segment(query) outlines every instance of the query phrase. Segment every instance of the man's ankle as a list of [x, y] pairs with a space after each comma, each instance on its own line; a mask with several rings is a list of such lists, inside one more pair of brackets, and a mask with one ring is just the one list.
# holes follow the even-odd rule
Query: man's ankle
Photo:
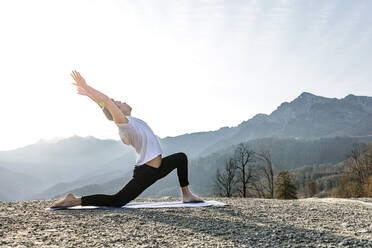
[[81, 205], [81, 199], [82, 198], [78, 197], [73, 200], [73, 204], [77, 206], [80, 205]]
[[191, 193], [189, 187], [187, 186], [183, 187], [181, 187], [181, 190], [183, 195], [187, 195], [187, 194]]

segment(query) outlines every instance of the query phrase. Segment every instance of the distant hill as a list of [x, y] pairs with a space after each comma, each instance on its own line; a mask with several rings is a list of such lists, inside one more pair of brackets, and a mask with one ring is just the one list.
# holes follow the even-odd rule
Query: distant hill
[[317, 197], [330, 197], [331, 190], [336, 186], [340, 175], [345, 169], [344, 162], [333, 164], [318, 164], [305, 166], [291, 170], [290, 171], [295, 184], [297, 189], [298, 195], [302, 197], [310, 197], [306, 195], [306, 185], [308, 181], [312, 180], [315, 185], [315, 192]]
[[0, 167], [0, 201], [15, 200], [22, 200], [29, 199], [28, 197], [33, 194], [43, 189], [43, 186], [39, 179], [33, 176], [21, 173], [15, 172], [5, 168]]
[[74, 136], [54, 143], [42, 142], [9, 151], [0, 151], [0, 166], [9, 170], [34, 176], [47, 186], [51, 186], [57, 183], [76, 180], [81, 178], [100, 174], [107, 169], [125, 171], [130, 170], [135, 161], [135, 155], [131, 149], [118, 141], [112, 140], [102, 140], [91, 137], [85, 137]]
[[46, 199], [58, 194], [59, 193], [71, 190], [72, 189], [79, 187], [83, 187], [92, 183], [93, 182], [96, 184], [103, 184], [119, 177], [123, 177], [128, 174], [130, 172], [124, 173], [122, 171], [116, 170], [118, 171], [112, 171], [98, 175], [89, 177], [83, 177], [80, 179], [73, 181], [58, 183], [49, 188], [45, 189], [41, 192], [40, 191], [35, 194], [31, 196], [31, 199]]

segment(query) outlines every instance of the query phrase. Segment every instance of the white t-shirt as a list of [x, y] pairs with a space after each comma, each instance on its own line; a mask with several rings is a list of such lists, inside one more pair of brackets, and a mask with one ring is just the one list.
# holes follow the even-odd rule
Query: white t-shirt
[[119, 134], [122, 141], [126, 144], [135, 148], [137, 155], [136, 166], [142, 165], [149, 161], [153, 159], [160, 154], [163, 154], [163, 152], [159, 142], [152, 130], [147, 124], [147, 123], [140, 119], [132, 116], [125, 116], [129, 122], [127, 123], [115, 123], [119, 129]]

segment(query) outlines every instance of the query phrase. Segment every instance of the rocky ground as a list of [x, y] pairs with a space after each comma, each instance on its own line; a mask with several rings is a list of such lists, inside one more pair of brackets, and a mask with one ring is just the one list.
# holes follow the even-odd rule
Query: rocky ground
[[[54, 201], [0, 202], [0, 247], [6, 247], [372, 247], [372, 201], [368, 199], [355, 199], [351, 200], [333, 199], [272, 200], [232, 198], [214, 198], [230, 205], [223, 207], [157, 209], [93, 210], [70, 210], [48, 211], [44, 210]], [[135, 201], [179, 201], [179, 199], [138, 199]], [[208, 200], [212, 198], [203, 198]]]

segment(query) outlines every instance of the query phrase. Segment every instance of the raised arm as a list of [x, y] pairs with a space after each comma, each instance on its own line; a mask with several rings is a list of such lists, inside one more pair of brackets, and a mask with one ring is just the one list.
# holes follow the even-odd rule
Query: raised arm
[[80, 73], [76, 71], [72, 71], [71, 75], [75, 81], [76, 82], [72, 84], [77, 86], [78, 94], [85, 95], [89, 97], [103, 108], [102, 105], [108, 110], [109, 110], [112, 116], [115, 123], [128, 123], [128, 119], [125, 116], [116, 105], [112, 102], [110, 98], [105, 95], [87, 84], [85, 80], [80, 74]]

